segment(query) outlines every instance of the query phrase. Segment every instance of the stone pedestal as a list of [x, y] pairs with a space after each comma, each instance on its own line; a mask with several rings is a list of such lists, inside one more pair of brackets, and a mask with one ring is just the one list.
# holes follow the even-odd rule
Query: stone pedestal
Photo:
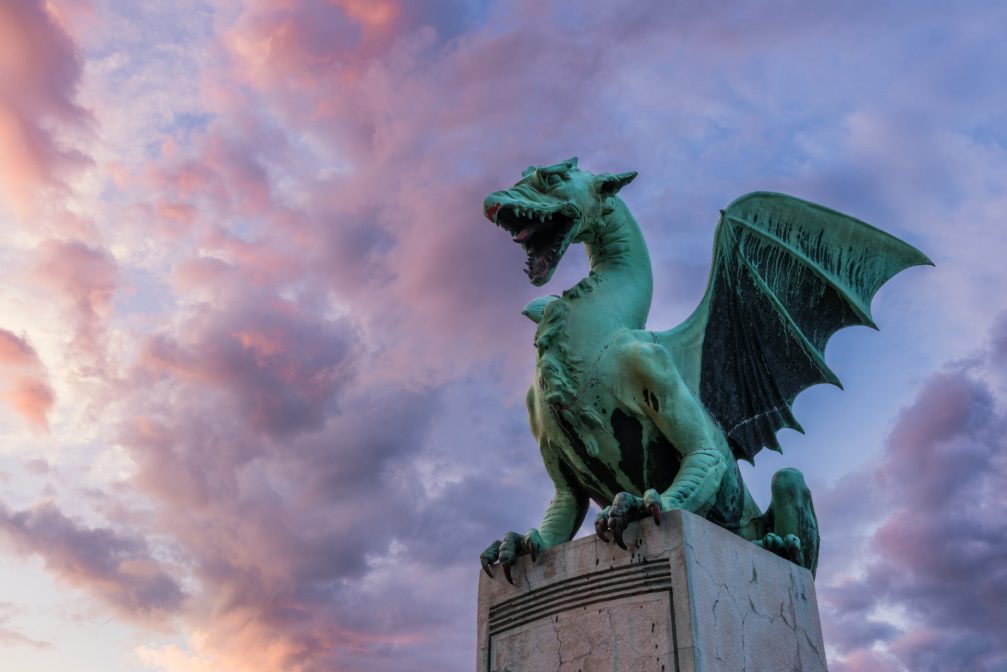
[[534, 564], [526, 556], [511, 572], [517, 586], [508, 584], [497, 567], [495, 580], [481, 574], [479, 589], [477, 671], [484, 672], [759, 672], [763, 671], [818, 672], [827, 670], [812, 574], [690, 513], [674, 511], [664, 513], [660, 527], [647, 519], [631, 526], [624, 537], [629, 552], [591, 536], [548, 550]]

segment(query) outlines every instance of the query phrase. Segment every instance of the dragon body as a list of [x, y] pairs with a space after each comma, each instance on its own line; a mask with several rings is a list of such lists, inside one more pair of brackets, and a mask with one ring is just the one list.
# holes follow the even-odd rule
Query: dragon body
[[528, 255], [527, 274], [534, 285], [546, 284], [570, 244], [585, 244], [591, 273], [560, 296], [544, 296], [529, 303], [523, 313], [536, 322], [536, 376], [527, 396], [529, 423], [556, 491], [540, 525], [523, 535], [510, 531], [481, 554], [484, 570], [499, 562], [509, 580], [516, 559], [570, 540], [582, 524], [592, 499], [602, 509], [594, 522], [598, 535], [624, 546], [621, 535], [629, 522], [650, 515], [659, 523], [661, 511], [679, 508], [693, 512], [815, 572], [820, 534], [810, 493], [799, 471], [787, 468], [774, 475], [770, 508], [761, 512], [743, 482], [737, 460], [752, 460], [762, 447], [779, 450], [776, 432], [785, 426], [802, 431], [790, 409], [796, 395], [811, 384], [840, 382], [824, 363], [824, 343], [837, 329], [859, 323], [871, 326], [870, 300], [882, 284], [907, 266], [931, 263], [924, 255], [902, 241], [851, 217], [782, 194], [756, 193], [739, 198], [720, 214], [709, 286], [699, 307], [682, 325], [663, 333], [645, 330], [653, 289], [651, 262], [641, 230], [618, 193], [637, 173], [591, 175], [573, 159], [550, 166], [527, 169], [519, 183], [485, 198], [484, 215], [511, 235]]

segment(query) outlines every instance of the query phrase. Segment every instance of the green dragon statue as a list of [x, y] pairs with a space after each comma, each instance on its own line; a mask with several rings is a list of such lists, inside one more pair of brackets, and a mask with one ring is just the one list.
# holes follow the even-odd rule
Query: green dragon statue
[[535, 286], [546, 284], [571, 243], [586, 245], [590, 275], [560, 295], [530, 301], [523, 313], [536, 322], [537, 374], [526, 398], [530, 425], [556, 492], [539, 527], [523, 535], [511, 531], [490, 545], [480, 558], [488, 575], [498, 562], [509, 582], [514, 561], [572, 539], [585, 518], [590, 499], [603, 508], [594, 522], [598, 536], [624, 547], [623, 532], [629, 522], [672, 509], [687, 509], [815, 572], [818, 563], [819, 531], [811, 496], [800, 471], [785, 468], [773, 475], [771, 505], [761, 513], [743, 482], [736, 460], [751, 460], [764, 447], [780, 451], [775, 432], [786, 426], [803, 432], [790, 407], [798, 393], [815, 383], [841, 384], [822, 358], [826, 342], [837, 329], [852, 325], [873, 326], [869, 303], [880, 286], [904, 268], [932, 262], [915, 248], [863, 222], [815, 204], [776, 193], [756, 192], [739, 198], [721, 212], [708, 287], [698, 309], [678, 327], [661, 333], [644, 330], [654, 289], [650, 260], [640, 228], [617, 193], [637, 176], [635, 172], [595, 175], [578, 167], [576, 158], [550, 166], [529, 168], [512, 188], [491, 193], [484, 201], [484, 216], [507, 232], [527, 252], [527, 275]]

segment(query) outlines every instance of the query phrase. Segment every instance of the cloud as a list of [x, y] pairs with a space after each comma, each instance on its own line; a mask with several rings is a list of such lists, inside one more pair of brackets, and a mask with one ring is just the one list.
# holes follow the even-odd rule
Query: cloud
[[[271, 439], [258, 437], [219, 405], [198, 410], [174, 404], [149, 387], [151, 406], [175, 409], [160, 427], [155, 448], [149, 435], [122, 438], [140, 466], [136, 485], [154, 498], [161, 529], [181, 545], [201, 588], [186, 615], [189, 627], [201, 634], [185, 647], [145, 648], [141, 657], [168, 670], [201, 669], [199, 665], [241, 670], [384, 670], [408, 660], [420, 670], [457, 667], [461, 652], [470, 647], [470, 632], [456, 620], [473, 605], [478, 553], [495, 537], [541, 513], [535, 497], [547, 479], [537, 467], [538, 455], [517, 412], [502, 426], [481, 385], [470, 385], [406, 393], [390, 389], [344, 390], [339, 413], [331, 415], [322, 430]], [[206, 477], [206, 488], [192, 489], [182, 470]], [[221, 431], [212, 443], [205, 440], [210, 419]]]
[[397, 533], [407, 534], [416, 504], [411, 490], [399, 481], [394, 465], [419, 449], [436, 399], [435, 393], [356, 386], [358, 368], [367, 364], [358, 333], [346, 319], [318, 316], [310, 299], [282, 298], [254, 283], [233, 282], [242, 268], [210, 263], [219, 273], [204, 273], [205, 263], [186, 266], [183, 283], [210, 283], [216, 292], [213, 304], [194, 303], [185, 320], [149, 339], [123, 389], [130, 401], [119, 439], [137, 467], [131, 485], [153, 504], [159, 532], [175, 540], [201, 589], [192, 596], [185, 617], [190, 626], [203, 634], [191, 656], [167, 649], [145, 651], [144, 658], [167, 666], [182, 655], [191, 667], [205, 657], [231, 669], [323, 669], [338, 652], [404, 637], [370, 630], [348, 611], [355, 585], [368, 573], [368, 557], [383, 554]]
[[68, 517], [53, 504], [45, 502], [29, 510], [12, 511], [0, 504], [0, 534], [20, 553], [38, 555], [44, 560], [47, 570], [71, 585], [87, 590], [114, 609], [125, 618], [143, 621], [155, 621], [175, 612], [182, 604], [185, 594], [179, 584], [152, 555], [143, 538], [121, 533], [106, 527], [90, 527]]
[[25, 646], [40, 650], [49, 650], [54, 646], [49, 642], [32, 638], [12, 627], [9, 624], [22, 610], [12, 603], [0, 602], [0, 644], [4, 647]]
[[49, 384], [46, 370], [34, 349], [26, 339], [0, 328], [0, 380], [5, 381], [0, 387], [0, 397], [13, 410], [32, 425], [48, 432], [48, 414], [55, 401], [55, 395]]
[[313, 314], [311, 306], [282, 298], [271, 293], [246, 292], [235, 294], [218, 310], [204, 304], [198, 307], [185, 325], [182, 338], [159, 334], [149, 340], [138, 362], [137, 374], [141, 377], [133, 384], [146, 384], [161, 380], [197, 392], [200, 397], [220, 390], [221, 404], [233, 404], [236, 415], [251, 428], [276, 436], [321, 428], [325, 418], [335, 410], [334, 402], [353, 375], [353, 361], [359, 338], [346, 320], [329, 320]]
[[[1007, 506], [1002, 494], [1007, 485], [1007, 411], [1001, 389], [989, 385], [984, 376], [1002, 376], [1004, 364], [996, 349], [1007, 331], [1002, 315], [992, 332], [991, 347], [969, 359], [949, 364], [922, 384], [913, 403], [903, 410], [888, 438], [879, 464], [856, 475], [862, 487], [876, 503], [872, 511], [861, 512], [876, 525], [865, 541], [864, 550], [852, 558], [834, 557], [824, 575], [841, 574], [844, 566], [860, 570], [821, 588], [828, 642], [844, 655], [833, 667], [846, 671], [878, 669], [880, 656], [891, 669], [928, 670], [998, 670], [1007, 664], [1007, 649], [1002, 636], [1007, 620]], [[831, 500], [822, 517], [828, 521], [840, 500]]]
[[46, 240], [35, 251], [33, 278], [56, 296], [72, 325], [72, 338], [69, 344], [71, 352], [80, 363], [84, 373], [93, 375], [105, 368], [104, 322], [111, 312], [113, 297], [118, 285], [118, 263], [104, 248], [79, 241]]
[[0, 138], [0, 153], [5, 158], [0, 165], [0, 192], [22, 212], [32, 209], [39, 187], [60, 185], [62, 176], [67, 170], [87, 163], [84, 154], [61, 143], [54, 130], [54, 124], [81, 125], [89, 116], [74, 100], [82, 69], [82, 61], [72, 41], [43, 2], [31, 0], [26, 2], [4, 3], [0, 8]]
[[36, 353], [27, 340], [5, 330], [0, 330], [0, 365], [17, 367], [38, 365], [39, 361]]
[[35, 426], [48, 430], [48, 422], [47, 415], [55, 400], [53, 393], [45, 380], [29, 378], [22, 378], [16, 382], [12, 388], [7, 391], [5, 398], [10, 407]]
[[[416, 520], [409, 484], [399, 482], [395, 463], [420, 446], [432, 399], [426, 395], [368, 394], [340, 401], [340, 414], [331, 413], [323, 428], [313, 428], [310, 418], [302, 418], [297, 433], [289, 423], [274, 438], [241, 419], [245, 411], [241, 404], [212, 403], [213, 395], [199, 394], [199, 408], [165, 396], [155, 387], [148, 402], [161, 410], [156, 428], [146, 419], [127, 429], [122, 439], [139, 467], [134, 482], [157, 506], [160, 529], [182, 546], [201, 589], [187, 615], [190, 625], [204, 633], [199, 654], [218, 656], [229, 669], [324, 669], [339, 652], [370, 646], [369, 641], [390, 641], [403, 636], [370, 629], [365, 619], [352, 615], [360, 601], [355, 587], [368, 573], [368, 556], [382, 554], [396, 535], [407, 534]], [[213, 381], [188, 380], [188, 394]]]

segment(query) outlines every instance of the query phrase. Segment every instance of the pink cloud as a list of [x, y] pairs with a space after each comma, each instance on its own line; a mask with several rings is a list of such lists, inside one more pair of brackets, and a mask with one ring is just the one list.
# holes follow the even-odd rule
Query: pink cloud
[[45, 368], [34, 349], [26, 339], [0, 328], [0, 388], [0, 397], [15, 412], [35, 427], [48, 432], [48, 414], [55, 401], [55, 396], [48, 382]]
[[46, 10], [50, 15], [68, 34], [79, 35], [95, 28], [98, 18], [92, 0], [46, 0], [44, 4]]
[[248, 65], [247, 74], [267, 86], [284, 86], [291, 83], [300, 88], [311, 87], [318, 77], [335, 67], [341, 69], [343, 77], [354, 77], [355, 69], [345, 69], [347, 65], [361, 64], [385, 51], [410, 28], [406, 8], [410, 4], [395, 0], [331, 0], [321, 3], [296, 0], [282, 5], [265, 2], [251, 2], [235, 27], [225, 35], [226, 44]]
[[53, 124], [79, 125], [88, 119], [88, 114], [73, 101], [82, 69], [81, 60], [72, 41], [44, 3], [31, 0], [26, 2], [4, 3], [0, 8], [0, 156], [0, 190], [21, 212], [33, 208], [38, 187], [58, 186], [65, 171], [86, 163], [86, 156], [62, 144], [53, 131]]
[[138, 374], [156, 378], [168, 377], [205, 386], [201, 390], [217, 389], [223, 396], [220, 402], [234, 404], [246, 422], [259, 429], [278, 434], [320, 426], [329, 412], [339, 391], [352, 374], [349, 361], [354, 353], [356, 335], [345, 324], [312, 318], [300, 305], [265, 295], [252, 304], [251, 297], [244, 297], [245, 305], [234, 305], [227, 311], [198, 314], [189, 322], [186, 337], [180, 341], [166, 336], [151, 339], [139, 362]]
[[186, 226], [191, 225], [196, 215], [196, 209], [190, 204], [178, 202], [162, 202], [156, 205], [156, 211], [159, 216]]
[[30, 344], [25, 338], [19, 337], [11, 332], [0, 329], [0, 366], [17, 367], [31, 367], [39, 364], [38, 356]]
[[[567, 39], [544, 27], [498, 35], [480, 33], [460, 47], [434, 52], [430, 64], [416, 68], [416, 57], [430, 48], [428, 26], [440, 16], [399, 8], [395, 38], [380, 38], [348, 53], [346, 41], [315, 32], [347, 30], [363, 39], [365, 17], [353, 19], [353, 8], [293, 3], [278, 9], [250, 7], [229, 31], [233, 76], [248, 82], [253, 91], [232, 93], [243, 100], [241, 110], [257, 107], [280, 111], [286, 128], [302, 126], [330, 143], [355, 168], [351, 173], [325, 176], [293, 166], [308, 200], [291, 216], [276, 204], [276, 195], [269, 189], [271, 208], [264, 210], [265, 196], [258, 197], [259, 215], [276, 224], [254, 243], [230, 240], [222, 231], [208, 234], [206, 240], [234, 257], [243, 253], [248, 269], [266, 267], [248, 254], [260, 246], [273, 256], [298, 255], [313, 279], [334, 283], [341, 303], [347, 303], [385, 351], [380, 369], [399, 376], [411, 369], [450, 370], [495, 352], [526, 360], [528, 328], [513, 316], [534, 291], [521, 276], [519, 255], [481, 219], [475, 206], [486, 193], [518, 178], [517, 168], [498, 178], [484, 175], [459, 181], [460, 165], [478, 156], [492, 156], [495, 163], [523, 166], [530, 160], [523, 143], [500, 110], [504, 101], [513, 116], [515, 103], [540, 116], [534, 137], [563, 137], [567, 114], [593, 71], [590, 61], [571, 56], [563, 77], [528, 78], [536, 43]], [[241, 141], [220, 142], [212, 126], [197, 158], [184, 159], [201, 170], [233, 164], [227, 184], [254, 178], [268, 148], [270, 158], [292, 142], [253, 124]], [[554, 152], [540, 146], [533, 157], [547, 162], [566, 155], [560, 139]], [[208, 199], [242, 213], [234, 198], [207, 188]], [[251, 181], [242, 193], [259, 194], [265, 190]], [[563, 45], [577, 52], [586, 46], [571, 39]], [[536, 90], [549, 97], [549, 107], [537, 103]], [[414, 339], [385, 338], [406, 329]], [[429, 152], [430, 137], [438, 137], [438, 153]], [[514, 313], [498, 310], [508, 300], [514, 301]], [[310, 86], [297, 83], [307, 73], [313, 73]], [[213, 179], [202, 178], [194, 183], [217, 184]], [[478, 328], [482, 337], [468, 337]]]
[[7, 392], [5, 396], [8, 405], [33, 425], [43, 430], [48, 430], [48, 420], [47, 416], [55, 400], [55, 398], [46, 381], [32, 378], [21, 378]]

